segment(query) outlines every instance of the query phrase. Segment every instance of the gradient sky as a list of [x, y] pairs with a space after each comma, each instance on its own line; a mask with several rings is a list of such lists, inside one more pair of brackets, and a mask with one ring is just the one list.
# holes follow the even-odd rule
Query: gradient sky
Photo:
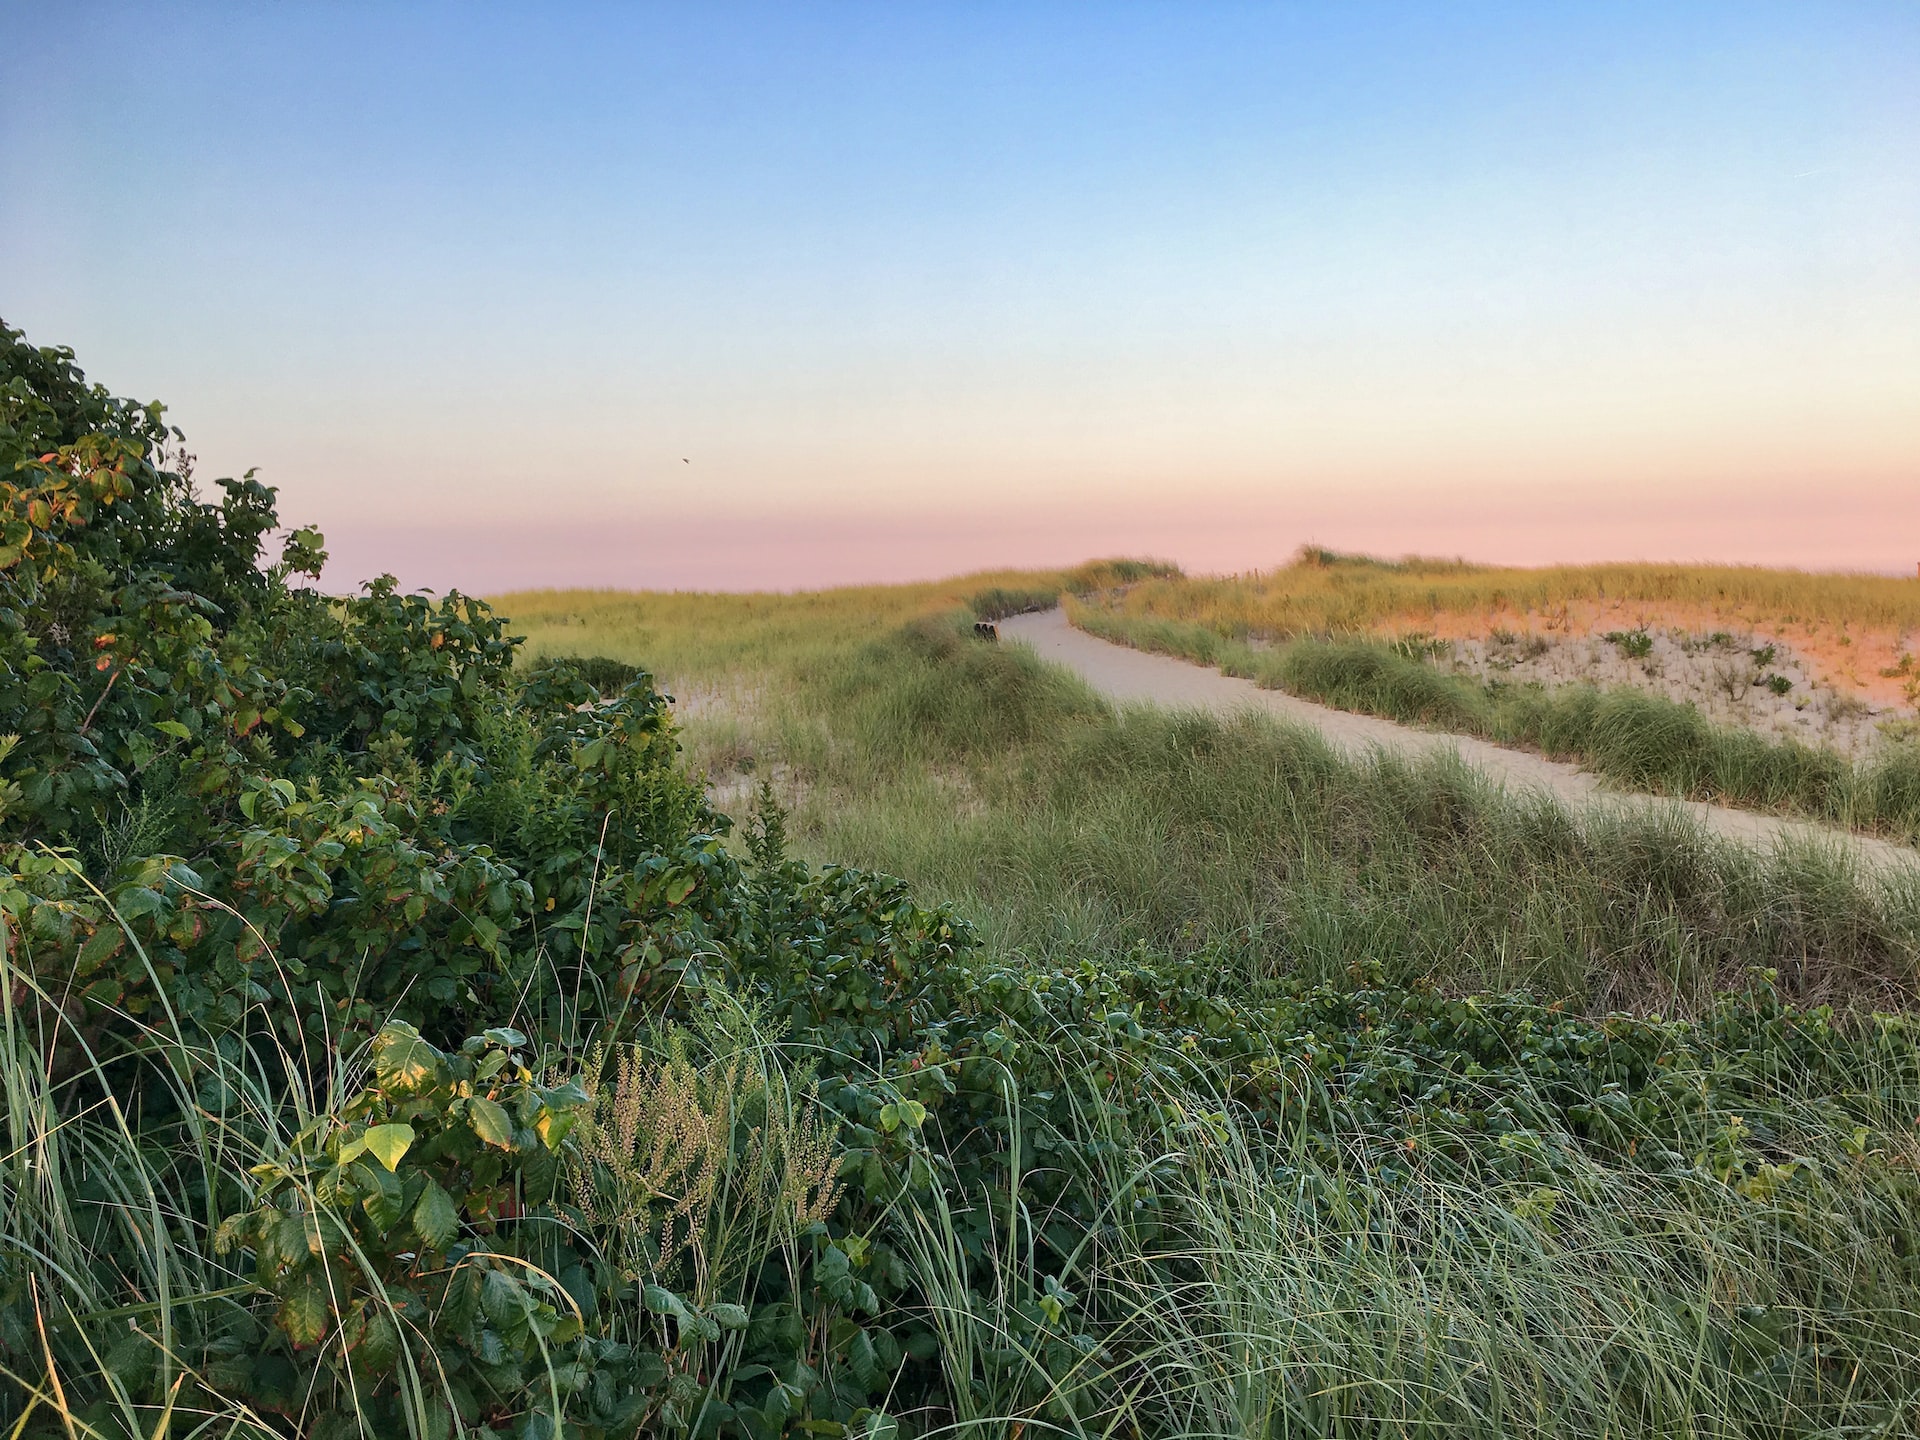
[[1275, 564], [1301, 542], [1530, 562], [1612, 557], [1721, 559], [1908, 570], [1920, 559], [1920, 4], [1325, 4], [49, 5], [0, 0], [0, 314], [121, 392], [166, 400], [209, 476], [258, 466], [290, 519], [327, 530], [337, 586], [385, 568], [412, 584], [787, 587], [1136, 552], [1217, 571]]

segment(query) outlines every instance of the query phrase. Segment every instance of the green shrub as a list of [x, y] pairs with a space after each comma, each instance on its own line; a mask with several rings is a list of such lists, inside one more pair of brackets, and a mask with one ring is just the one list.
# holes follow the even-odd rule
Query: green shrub
[[[216, 1255], [250, 1252], [258, 1300], [210, 1344], [219, 1390], [265, 1410], [299, 1413], [315, 1433], [399, 1433], [410, 1426], [448, 1432], [452, 1411], [466, 1426], [558, 1406], [548, 1387], [579, 1398], [584, 1430], [631, 1429], [630, 1414], [643, 1408], [633, 1391], [648, 1372], [632, 1355], [611, 1356], [585, 1338], [584, 1307], [558, 1277], [579, 1272], [582, 1260], [551, 1225], [523, 1224], [523, 1217], [549, 1210], [561, 1175], [560, 1150], [587, 1097], [577, 1085], [539, 1086], [518, 1049], [526, 1038], [503, 1028], [443, 1055], [407, 1026], [388, 1026], [374, 1038], [371, 1083], [315, 1127], [304, 1128], [254, 1166], [251, 1207], [224, 1219], [210, 1237]], [[423, 1415], [417, 1398], [429, 1373], [437, 1404]]]
[[[650, 677], [640, 667], [603, 656], [584, 657], [550, 657], [540, 660], [531, 668], [530, 681], [536, 685], [545, 683], [576, 697], [571, 703], [583, 704], [595, 698], [616, 695], [635, 683], [650, 683]], [[575, 681], [595, 694], [589, 695], [576, 689]]]

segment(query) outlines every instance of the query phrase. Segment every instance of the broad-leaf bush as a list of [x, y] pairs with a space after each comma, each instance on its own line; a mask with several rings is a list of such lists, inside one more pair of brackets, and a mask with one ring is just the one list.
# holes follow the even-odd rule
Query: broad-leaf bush
[[[642, 671], [594, 660], [515, 668], [517, 641], [479, 600], [404, 594], [384, 579], [343, 601], [312, 589], [324, 542], [297, 530], [269, 564], [274, 493], [249, 479], [201, 502], [160, 413], [87, 386], [68, 356], [6, 333], [0, 433], [0, 1079], [0, 1424], [9, 1435], [818, 1436], [922, 1433], [1736, 1435], [1895, 1433], [1917, 1413], [1909, 1342], [1920, 1313], [1912, 1214], [1920, 1074], [1910, 1022], [1788, 1006], [1765, 975], [1688, 1021], [1577, 1015], [1518, 996], [1453, 996], [1361, 965], [1343, 986], [1238, 979], [1227, 961], [1136, 951], [1068, 964], [988, 959], [964, 919], [881, 874], [792, 860], [770, 792], [737, 838], [680, 761], [670, 705]], [[979, 750], [937, 692], [946, 683], [1018, 741], [1057, 717], [1029, 661], [930, 626], [885, 641], [918, 678], [903, 701], [934, 751]]]

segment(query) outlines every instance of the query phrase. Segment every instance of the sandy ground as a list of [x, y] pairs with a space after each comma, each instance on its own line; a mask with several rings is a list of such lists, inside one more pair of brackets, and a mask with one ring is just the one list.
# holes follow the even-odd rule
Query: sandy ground
[[1812, 843], [1842, 848], [1875, 865], [1920, 868], [1920, 857], [1911, 849], [1819, 825], [1728, 808], [1604, 789], [1599, 779], [1578, 767], [1467, 737], [1418, 730], [1381, 719], [1327, 708], [1191, 663], [1110, 643], [1073, 628], [1058, 609], [999, 621], [1001, 638], [1028, 644], [1041, 658], [1073, 670], [1116, 704], [1145, 703], [1232, 713], [1251, 708], [1315, 729], [1337, 748], [1358, 755], [1377, 747], [1399, 755], [1420, 756], [1451, 750], [1504, 786], [1545, 791], [1573, 807], [1602, 806], [1682, 811], [1716, 834], [1767, 849], [1783, 843]]
[[[1920, 697], [1920, 671], [1912, 653], [1920, 647], [1920, 636], [1891, 628], [1829, 622], [1744, 608], [1633, 600], [1577, 601], [1548, 610], [1457, 612], [1398, 616], [1373, 628], [1383, 637], [1425, 633], [1439, 639], [1485, 646], [1497, 635], [1513, 635], [1523, 644], [1536, 638], [1558, 643], [1600, 640], [1606, 633], [1642, 630], [1696, 653], [1711, 648], [1709, 637], [1724, 636], [1735, 647], [1750, 650], [1774, 644], [1795, 669], [1800, 700], [1813, 688], [1848, 698], [1884, 714], [1912, 713]], [[1622, 683], [1645, 683], [1626, 675]]]
[[1633, 687], [1692, 705], [1714, 721], [1838, 751], [1859, 760], [1883, 741], [1882, 724], [1911, 714], [1898, 706], [1876, 705], [1853, 690], [1826, 683], [1819, 667], [1788, 644], [1752, 633], [1713, 632], [1703, 635], [1669, 628], [1632, 632], [1644, 654], [1631, 653], [1627, 646], [1599, 635], [1571, 638], [1501, 631], [1489, 638], [1452, 640], [1436, 662], [1479, 679], [1553, 686], [1572, 683]]

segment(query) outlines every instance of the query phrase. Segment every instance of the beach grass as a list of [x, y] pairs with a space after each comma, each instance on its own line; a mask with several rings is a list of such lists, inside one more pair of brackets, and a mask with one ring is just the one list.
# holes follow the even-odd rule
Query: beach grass
[[[758, 780], [773, 779], [808, 854], [887, 870], [974, 916], [997, 952], [1062, 958], [1107, 955], [1140, 945], [1229, 967], [1250, 979], [1339, 977], [1355, 967], [1380, 966], [1397, 982], [1472, 988], [1524, 987], [1585, 1008], [1695, 1006], [1754, 967], [1779, 970], [1794, 994], [1890, 998], [1906, 993], [1920, 956], [1920, 893], [1862, 875], [1841, 846], [1810, 844], [1764, 856], [1711, 838], [1678, 816], [1572, 815], [1547, 798], [1504, 794], [1459, 761], [1344, 758], [1310, 732], [1261, 718], [1115, 708], [1022, 647], [974, 641], [965, 609], [940, 607], [971, 584], [892, 598], [894, 629], [870, 621], [856, 597], [751, 597], [765, 628], [790, 642], [728, 672], [740, 702], [697, 708], [682, 722], [689, 753], [719, 779], [750, 778], [732, 792], [741, 815]], [[594, 623], [566, 630], [583, 653], [638, 654], [635, 637], [684, 600], [603, 597]], [[543, 645], [556, 633], [527, 625], [513, 597], [501, 603]], [[688, 655], [686, 642], [669, 640], [660, 654]], [[1456, 683], [1408, 663], [1408, 674]]]
[[1726, 565], [1623, 563], [1522, 568], [1418, 557], [1390, 560], [1308, 546], [1289, 565], [1238, 575], [1155, 578], [1103, 596], [1102, 607], [1127, 617], [1196, 623], [1229, 638], [1345, 635], [1419, 629], [1444, 615], [1532, 617], [1543, 629], [1559, 621], [1571, 606], [1600, 603], [1695, 606], [1750, 623], [1766, 618], [1789, 624], [1871, 627], [1906, 633], [1920, 628], [1920, 582], [1909, 576]]

